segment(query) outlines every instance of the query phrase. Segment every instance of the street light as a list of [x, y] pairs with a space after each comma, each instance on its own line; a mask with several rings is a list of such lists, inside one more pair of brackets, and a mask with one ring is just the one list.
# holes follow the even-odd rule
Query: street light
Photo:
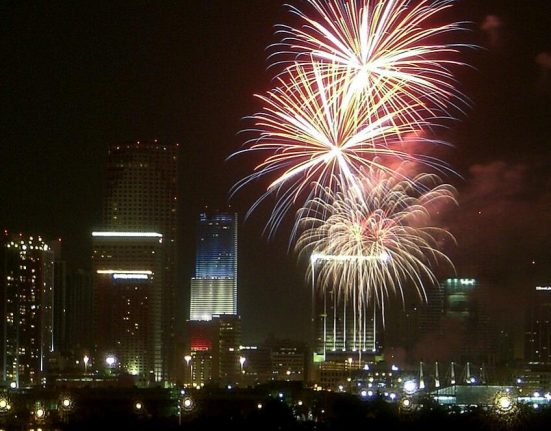
[[87, 369], [89, 361], [90, 358], [86, 355], [85, 354], [83, 358], [84, 368], [85, 374], [87, 373]]
[[139, 415], [143, 414], [144, 412], [144, 404], [140, 401], [136, 401], [134, 404], [134, 412]]
[[116, 362], [116, 360], [115, 356], [111, 355], [108, 355], [105, 360], [106, 363], [109, 368], [112, 368]]
[[111, 376], [115, 375], [115, 374], [117, 370], [116, 369], [118, 366], [118, 361], [117, 357], [112, 354], [108, 354], [105, 358], [105, 368], [104, 370], [105, 374]]
[[410, 395], [417, 391], [417, 385], [415, 381], [413, 380], [409, 380], [405, 382], [403, 388], [406, 394]]
[[11, 406], [8, 398], [1, 397], [0, 400], [0, 416], [4, 414], [6, 414], [11, 410]]

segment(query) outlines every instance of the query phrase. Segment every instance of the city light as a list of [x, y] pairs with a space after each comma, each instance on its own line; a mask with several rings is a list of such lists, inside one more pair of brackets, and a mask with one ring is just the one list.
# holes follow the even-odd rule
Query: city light
[[148, 274], [143, 274], [123, 273], [114, 273], [112, 277], [113, 279], [118, 280], [116, 279], [129, 280], [145, 280], [149, 279]]
[[154, 232], [120, 232], [112, 231], [102, 232], [104, 231], [99, 232], [92, 232], [92, 237], [139, 237], [150, 238], [148, 237], [162, 238], [163, 236], [162, 234]]
[[70, 411], [74, 407], [74, 403], [71, 397], [66, 395], [61, 395], [59, 401], [59, 406], [62, 411], [66, 412]]
[[11, 406], [8, 399], [3, 397], [1, 398], [0, 399], [0, 415], [2, 415], [6, 414], [11, 410]]
[[399, 403], [399, 408], [401, 413], [410, 413], [413, 409], [413, 403], [411, 399], [406, 397], [406, 398], [401, 399]]
[[516, 402], [512, 395], [507, 391], [500, 391], [495, 394], [493, 405], [494, 403], [494, 410], [496, 414], [503, 416], [510, 416], [517, 411], [517, 407]]
[[407, 394], [411, 394], [415, 392], [417, 389], [417, 385], [415, 381], [413, 380], [409, 380], [404, 383], [404, 390]]
[[102, 269], [95, 272], [98, 274], [104, 274], [113, 275], [117, 274], [138, 275], [143, 274], [147, 275], [151, 275], [154, 273], [150, 270], [134, 270], [112, 269]]
[[108, 355], [105, 360], [106, 363], [108, 367], [113, 367], [115, 365], [116, 361], [116, 360], [115, 356], [111, 355]]
[[189, 397], [185, 397], [182, 402], [182, 405], [185, 411], [189, 411], [193, 410], [194, 406], [194, 404], [193, 399]]

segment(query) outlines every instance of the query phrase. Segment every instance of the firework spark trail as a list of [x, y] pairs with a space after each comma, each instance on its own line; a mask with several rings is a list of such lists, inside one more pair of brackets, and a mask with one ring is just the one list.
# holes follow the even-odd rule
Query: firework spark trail
[[[453, 0], [423, 0], [412, 6], [408, 0], [337, 0], [333, 1], [307, 0], [312, 10], [311, 16], [294, 7], [290, 9], [305, 23], [301, 28], [281, 27], [282, 41], [276, 46], [283, 47], [275, 56], [288, 65], [276, 78], [277, 88], [257, 97], [263, 102], [263, 110], [253, 115], [255, 137], [245, 143], [244, 148], [229, 157], [254, 152], [264, 157], [252, 173], [236, 183], [231, 191], [232, 195], [249, 183], [265, 180], [266, 190], [251, 207], [248, 214], [268, 200], [275, 202], [265, 229], [273, 236], [288, 212], [315, 197], [318, 189], [312, 187], [313, 182], [332, 188], [334, 178], [338, 178], [342, 187], [356, 187], [357, 179], [365, 168], [376, 166], [389, 172], [402, 161], [413, 161], [441, 171], [452, 172], [447, 166], [424, 150], [414, 152], [408, 135], [415, 135], [436, 125], [435, 117], [451, 117], [447, 108], [464, 99], [455, 88], [455, 83], [449, 67], [457, 63], [446, 58], [458, 47], [443, 44], [437, 40], [442, 34], [461, 29], [461, 22], [432, 26], [433, 20], [449, 8]], [[428, 139], [425, 134], [415, 143], [446, 144], [440, 141]], [[291, 53], [291, 60], [285, 59]]]
[[[260, 152], [265, 159], [250, 174], [234, 185], [233, 194], [247, 184], [265, 177], [271, 179], [266, 191], [250, 209], [249, 214], [268, 197], [274, 196], [276, 201], [266, 228], [272, 236], [288, 211], [298, 203], [299, 208], [306, 199], [314, 198], [319, 188], [311, 187], [314, 182], [333, 189], [337, 178], [341, 187], [356, 187], [363, 170], [375, 166], [384, 171], [393, 171], [391, 166], [407, 161], [425, 164], [437, 169], [446, 169], [445, 165], [432, 157], [413, 152], [406, 137], [418, 131], [419, 121], [412, 125], [402, 118], [407, 108], [392, 112], [385, 104], [392, 97], [388, 95], [374, 104], [366, 105], [361, 97], [352, 97], [342, 89], [349, 85], [354, 75], [329, 75], [322, 72], [319, 66], [312, 63], [309, 73], [300, 65], [290, 68], [284, 78], [279, 78], [280, 86], [263, 96], [258, 96], [264, 104], [263, 110], [252, 116], [256, 127], [254, 131], [257, 137], [245, 143], [245, 148], [235, 153], [231, 157], [249, 152]], [[440, 142], [420, 137], [416, 143], [434, 144]]]
[[332, 189], [320, 186], [322, 193], [307, 202], [303, 210], [304, 216], [299, 219], [301, 233], [296, 243], [296, 251], [301, 255], [320, 257], [323, 262], [316, 271], [317, 283], [322, 291], [335, 289], [341, 300], [354, 300], [356, 309], [366, 309], [370, 303], [382, 308], [389, 295], [393, 293], [400, 295], [404, 301], [404, 288], [413, 288], [421, 298], [425, 297], [424, 285], [438, 282], [431, 269], [431, 263], [444, 262], [453, 266], [445, 254], [439, 250], [439, 241], [443, 238], [454, 239], [447, 231], [430, 225], [431, 213], [436, 206], [455, 202], [455, 190], [451, 186], [441, 183], [437, 175], [423, 174], [416, 176], [415, 183], [423, 185], [424, 191], [410, 181], [399, 180], [382, 170], [373, 167], [362, 181], [363, 193], [359, 195], [352, 189], [336, 192]]
[[[353, 72], [354, 78], [347, 91], [361, 93], [367, 105], [383, 99], [388, 99], [384, 106], [390, 112], [399, 112], [411, 122], [425, 122], [428, 117], [450, 117], [449, 106], [455, 106], [459, 111], [468, 102], [456, 88], [456, 83], [449, 68], [462, 63], [450, 60], [450, 56], [456, 53], [460, 45], [443, 44], [439, 41], [445, 33], [462, 30], [464, 23], [456, 22], [434, 26], [432, 22], [452, 6], [453, 0], [423, 0], [414, 5], [410, 0], [345, 0], [328, 2], [323, 0], [306, 0], [312, 10], [312, 15], [290, 5], [291, 12], [297, 15], [304, 25], [298, 27], [279, 26], [283, 41], [274, 45], [277, 50], [271, 57], [279, 63], [301, 63], [307, 70], [314, 63], [322, 64], [322, 73], [336, 74], [344, 78], [348, 74]], [[334, 85], [341, 85], [338, 78]]]

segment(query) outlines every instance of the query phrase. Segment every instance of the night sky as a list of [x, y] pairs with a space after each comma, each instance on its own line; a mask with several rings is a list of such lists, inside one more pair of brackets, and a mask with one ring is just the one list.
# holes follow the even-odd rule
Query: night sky
[[[272, 72], [268, 70], [266, 46], [277, 41], [273, 25], [294, 22], [281, 0], [186, 0], [174, 1], [92, 2], [42, 2], [4, 1], [0, 3], [1, 90], [0, 227], [63, 239], [65, 259], [74, 267], [89, 266], [91, 228], [100, 223], [102, 182], [108, 144], [144, 139], [181, 143], [181, 238], [180, 275], [183, 289], [188, 289], [194, 260], [194, 225], [201, 207], [226, 209], [230, 186], [250, 169], [242, 159], [226, 162], [226, 157], [239, 148], [245, 138], [237, 133], [251, 124], [242, 118], [259, 110], [259, 103], [252, 95], [270, 89]], [[459, 58], [471, 66], [454, 69], [461, 90], [471, 99], [472, 106], [441, 136], [455, 146], [445, 157], [460, 175], [447, 178], [459, 191], [459, 207], [444, 214], [441, 221], [456, 237], [459, 245], [446, 251], [453, 258], [460, 276], [480, 276], [495, 289], [496, 308], [506, 312], [537, 283], [551, 283], [551, 9], [549, 0], [459, 0], [453, 12], [456, 19], [469, 22], [460, 42], [478, 44], [480, 49], [465, 49]], [[287, 251], [288, 226], [272, 241], [261, 235], [267, 212], [263, 209], [241, 224], [239, 251], [239, 305], [246, 341], [260, 340], [270, 332], [282, 337], [305, 338], [307, 333], [308, 290], [304, 281], [304, 270]], [[257, 183], [231, 201], [232, 209], [243, 214], [263, 190]]]

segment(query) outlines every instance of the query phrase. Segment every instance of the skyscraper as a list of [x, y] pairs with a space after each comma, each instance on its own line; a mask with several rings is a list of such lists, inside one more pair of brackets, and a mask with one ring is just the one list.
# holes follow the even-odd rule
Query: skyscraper
[[162, 326], [163, 262], [162, 235], [154, 232], [94, 232], [93, 269], [95, 273], [95, 313], [96, 363], [102, 363], [109, 356], [114, 356], [122, 369], [146, 382], [161, 381], [164, 377], [162, 341]]
[[210, 215], [203, 211], [199, 216], [196, 234], [196, 258], [195, 277], [191, 278], [190, 319], [186, 324], [187, 334], [187, 360], [193, 370], [187, 383], [197, 384], [209, 381], [223, 384], [236, 382], [236, 377], [239, 370], [240, 321], [237, 310], [237, 213], [218, 213]]
[[[102, 225], [93, 237], [93, 256], [96, 323], [103, 324], [106, 316], [121, 316], [125, 313], [131, 312], [130, 320], [119, 326], [114, 324], [103, 329], [113, 332], [101, 334], [100, 344], [115, 340], [122, 345], [127, 345], [125, 356], [129, 358], [130, 352], [143, 352], [132, 354], [137, 357], [127, 362], [126, 367], [140, 374], [145, 373], [148, 380], [154, 375], [157, 380], [171, 377], [175, 361], [174, 355], [176, 287], [176, 246], [177, 224], [177, 162], [178, 144], [172, 145], [162, 144], [156, 141], [148, 142], [138, 142], [121, 145], [112, 145], [109, 149]], [[153, 351], [156, 359], [147, 358]], [[134, 326], [134, 330], [127, 326], [130, 321]]]
[[327, 265], [327, 261], [333, 258], [313, 254], [311, 258], [312, 280], [312, 330], [314, 362], [320, 362], [338, 360], [351, 355], [359, 362], [367, 362], [379, 352], [378, 322], [372, 304], [357, 304], [353, 295], [347, 296], [342, 295], [337, 286], [320, 289], [318, 285], [317, 273], [322, 265]]
[[536, 286], [529, 306], [526, 314], [525, 347], [525, 359], [528, 364], [538, 365], [551, 366], [551, 286]]
[[317, 360], [327, 360], [328, 358], [344, 354], [348, 356], [352, 352], [356, 352], [355, 356], [360, 355], [375, 355], [379, 350], [377, 335], [377, 324], [372, 306], [364, 306], [360, 312], [350, 299], [340, 298], [335, 288], [321, 292], [314, 293], [313, 303], [314, 347]]
[[195, 276], [191, 282], [190, 320], [211, 320], [214, 315], [220, 315], [224, 314], [237, 315], [237, 214], [220, 213], [209, 216], [205, 213], [200, 213], [197, 231], [197, 247]]
[[66, 325], [65, 338], [65, 343], [69, 352], [75, 359], [80, 360], [86, 355], [89, 355], [93, 340], [93, 279], [91, 271], [80, 270], [69, 272], [66, 283], [67, 288], [65, 298], [65, 321]]
[[0, 347], [1, 380], [11, 385], [20, 386], [39, 384], [46, 367], [48, 356], [53, 350], [53, 317], [54, 255], [50, 246], [39, 237], [23, 235], [10, 235], [5, 231], [0, 252], [0, 314], [2, 333]]
[[465, 362], [471, 362], [489, 364], [494, 365], [496, 348], [495, 337], [496, 329], [490, 319], [485, 305], [487, 292], [478, 279], [466, 278], [448, 278], [442, 284], [444, 291], [444, 317], [448, 323], [456, 323], [456, 334], [452, 333], [448, 327], [443, 333], [448, 339], [456, 336], [460, 343], [460, 361]]

